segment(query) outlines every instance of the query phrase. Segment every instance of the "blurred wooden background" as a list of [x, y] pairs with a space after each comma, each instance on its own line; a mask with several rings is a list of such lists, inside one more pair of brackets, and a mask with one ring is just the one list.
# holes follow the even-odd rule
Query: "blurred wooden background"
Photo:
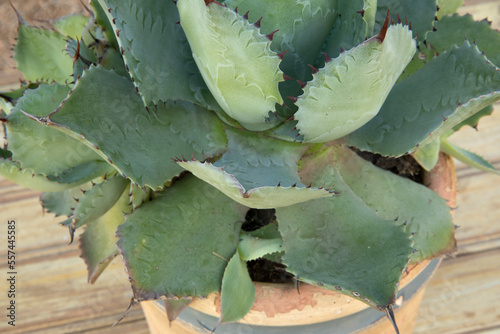
[[[6, 220], [15, 219], [17, 223], [17, 293], [16, 297], [17, 313], [16, 327], [7, 326], [4, 314], [0, 321], [0, 333], [131, 333], [145, 334], [149, 331], [141, 310], [138, 306], [116, 327], [110, 327], [120, 317], [127, 307], [132, 294], [120, 258], [116, 259], [94, 285], [87, 284], [86, 266], [80, 258], [77, 242], [67, 247], [69, 239], [67, 231], [57, 224], [60, 220], [42, 212], [38, 198], [40, 193], [25, 189], [0, 178], [0, 215], [3, 226], [0, 230], [0, 259], [0, 309], [5, 310], [7, 289], [6, 282]], [[455, 257], [445, 259], [427, 288], [420, 310], [415, 334], [500, 333], [500, 177], [471, 169], [457, 162], [459, 194], [455, 222], [460, 228], [457, 232], [459, 250]], [[491, 117], [484, 118], [479, 125], [479, 133], [468, 128], [451, 138], [453, 142], [484, 156], [500, 170], [500, 103]], [[17, 21], [6, 0], [0, 0], [1, 47], [0, 86], [17, 81], [20, 75], [12, 68], [13, 62], [6, 57], [6, 48], [12, 45]], [[79, 1], [44, 1], [45, 7], [39, 5], [42, 1], [24, 0], [12, 1], [18, 8], [27, 7], [26, 19], [41, 18], [83, 10]], [[496, 29], [500, 28], [500, 1], [487, 1], [469, 0], [461, 11], [472, 13], [476, 19], [488, 18]]]

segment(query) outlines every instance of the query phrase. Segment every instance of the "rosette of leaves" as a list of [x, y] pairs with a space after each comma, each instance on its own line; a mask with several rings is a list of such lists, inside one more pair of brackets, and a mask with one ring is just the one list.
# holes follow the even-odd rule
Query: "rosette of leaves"
[[[221, 292], [221, 323], [241, 320], [253, 305], [254, 288], [245, 263], [266, 257], [282, 263], [298, 280], [344, 293], [391, 315], [400, 278], [408, 265], [454, 251], [454, 228], [446, 202], [426, 187], [376, 167], [351, 150], [366, 151], [395, 158], [411, 154], [429, 171], [441, 150], [481, 169], [498, 172], [483, 159], [450, 143], [447, 138], [465, 124], [474, 126], [500, 97], [498, 33], [484, 23], [454, 13], [457, 1], [437, 1], [381, 0], [216, 1], [90, 0], [91, 16], [74, 15], [55, 21], [50, 31], [20, 21], [14, 57], [26, 81], [18, 90], [1, 93], [2, 119], [8, 143], [2, 150], [0, 174], [16, 183], [42, 191], [42, 205], [49, 211], [68, 218], [61, 222], [73, 233], [83, 227], [79, 240], [92, 283], [118, 253], [122, 254], [130, 276], [134, 303], [163, 297], [172, 318], [193, 299]], [[241, 229], [249, 210], [275, 209], [275, 220], [254, 232]]]

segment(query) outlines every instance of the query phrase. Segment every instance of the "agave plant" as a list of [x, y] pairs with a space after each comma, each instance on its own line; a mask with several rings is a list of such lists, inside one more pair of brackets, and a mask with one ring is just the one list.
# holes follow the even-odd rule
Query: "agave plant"
[[[419, 183], [378, 168], [357, 153], [365, 151], [384, 156], [416, 159], [425, 170], [432, 169], [441, 150], [478, 168], [499, 173], [481, 157], [455, 146], [446, 139], [464, 125], [474, 126], [481, 117], [492, 112], [491, 104], [500, 99], [500, 35], [485, 22], [454, 14], [459, 1], [411, 0], [227, 0], [220, 3], [214, 0], [90, 0], [91, 16], [73, 15], [54, 21], [52, 31], [32, 26], [20, 19], [14, 58], [26, 81], [16, 90], [2, 93], [3, 122], [8, 144], [2, 151], [0, 174], [17, 183], [44, 192], [41, 198], [45, 210], [68, 218], [60, 223], [69, 228], [72, 238], [77, 229], [85, 227], [78, 240], [93, 283], [112, 259], [121, 252], [129, 274], [133, 292], [132, 303], [163, 298], [172, 308], [215, 292], [221, 293], [221, 323], [241, 320], [253, 305], [255, 291], [246, 263], [261, 258], [280, 263], [298, 280], [348, 295], [390, 315], [402, 274], [409, 265], [454, 251], [454, 227], [446, 201]], [[272, 210], [273, 219], [258, 230], [245, 229], [245, 217], [250, 210]]]

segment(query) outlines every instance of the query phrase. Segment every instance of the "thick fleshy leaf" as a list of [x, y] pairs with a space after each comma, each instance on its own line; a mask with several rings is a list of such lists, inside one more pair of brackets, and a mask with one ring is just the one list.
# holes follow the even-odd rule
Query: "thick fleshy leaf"
[[445, 137], [457, 127], [464, 123], [467, 123], [469, 119], [478, 113], [484, 110], [500, 99], [500, 92], [498, 90], [490, 94], [486, 94], [473, 99], [462, 105], [459, 105], [452, 117], [442, 119], [445, 120], [439, 128], [435, 131], [429, 134], [427, 138], [421, 142], [421, 145], [426, 145], [442, 137]]
[[66, 36], [70, 37], [74, 39], [81, 39], [84, 28], [89, 21], [89, 17], [82, 14], [73, 14], [66, 16], [62, 17], [52, 22], [56, 29], [62, 34]]
[[118, 74], [127, 78], [129, 78], [129, 75], [127, 71], [122, 57], [119, 52], [112, 48], [107, 48], [100, 61], [100, 64], [105, 68], [109, 70], [114, 70]]
[[[365, 0], [351, 0], [349, 1], [339, 1], [337, 8], [337, 14], [333, 29], [330, 35], [326, 41], [325, 51], [330, 57], [335, 58], [339, 56], [343, 50], [349, 50], [365, 41], [367, 37], [372, 37], [367, 35], [368, 29], [368, 25], [362, 13], [365, 6]], [[372, 30], [373, 28], [373, 21], [372, 23]]]
[[[276, 215], [283, 238], [283, 247], [285, 251], [283, 262], [289, 271], [305, 282], [349, 295], [381, 310], [393, 304], [399, 280], [412, 252], [410, 234], [404, 231], [403, 227], [396, 225], [394, 219], [382, 218], [348, 187], [343, 187], [342, 193], [339, 197], [317, 200], [276, 209]], [[342, 182], [342, 179], [331, 164], [331, 157], [328, 150], [310, 159], [304, 168], [315, 170], [313, 178], [318, 182]], [[317, 164], [324, 168], [316, 169]]]
[[[190, 297], [204, 297], [213, 292], [219, 292], [227, 262], [235, 253], [239, 239], [240, 227], [244, 220], [247, 209], [231, 200], [221, 193], [202, 181], [192, 176], [186, 176], [156, 198], [136, 209], [118, 229], [119, 240], [118, 244], [126, 263], [136, 299], [157, 299], [162, 296], [183, 298]], [[179, 238], [179, 236], [190, 236], [187, 238]]]
[[316, 159], [308, 161], [305, 167], [301, 170], [300, 175], [305, 181], [318, 180], [315, 182], [325, 182], [317, 175], [322, 169], [330, 170], [331, 176], [335, 178], [334, 183], [341, 193], [340, 198], [346, 192], [353, 192], [367, 206], [383, 219], [395, 221], [396, 225], [405, 228], [408, 233], [414, 233], [412, 247], [418, 251], [411, 256], [412, 261], [416, 262], [453, 251], [455, 247], [454, 227], [450, 213], [450, 209], [441, 197], [433, 191], [410, 180], [381, 169], [366, 161], [346, 147], [337, 146], [324, 153]]
[[279, 83], [279, 89], [282, 97], [289, 97], [284, 99], [286, 106], [276, 105], [276, 113], [282, 118], [289, 119], [297, 109], [293, 103], [293, 98], [302, 94], [301, 84], [297, 81], [306, 82], [312, 80], [312, 69], [309, 65], [321, 68], [324, 61], [324, 56], [318, 57], [327, 37], [332, 29], [334, 21], [338, 14], [336, 10], [337, 1], [327, 0], [294, 1], [282, 0], [268, 1], [264, 0], [229, 0], [224, 3], [241, 14], [245, 13], [250, 23], [259, 23], [261, 33], [272, 37], [271, 50], [280, 53], [282, 58], [280, 68], [287, 76], [296, 80], [286, 80]]
[[[0, 92], [0, 97], [7, 102], [8, 102], [15, 105], [19, 99], [23, 97], [24, 92], [29, 89], [36, 89], [39, 85], [38, 83], [24, 82], [22, 82], [19, 88], [3, 91]], [[6, 111], [7, 115], [9, 112]]]
[[461, 148], [455, 145], [449, 141], [445, 139], [441, 139], [441, 151], [448, 154], [453, 157], [467, 165], [473, 168], [487, 172], [494, 173], [500, 175], [500, 170], [496, 169], [493, 165], [486, 160], [480, 156], [474, 153], [467, 150]]
[[0, 98], [0, 114], [2, 118], [3, 118], [10, 113], [10, 112], [14, 107], [14, 105], [7, 101], [2, 98]]
[[78, 201], [71, 218], [71, 229], [74, 230], [84, 225], [94, 221], [110, 210], [120, 198], [129, 184], [128, 180], [125, 179], [119, 175], [105, 179], [100, 183], [96, 184], [83, 195]]
[[500, 35], [499, 31], [492, 29], [490, 21], [475, 21], [471, 15], [462, 16], [455, 14], [456, 15], [443, 17], [441, 20], [435, 23], [436, 30], [429, 33], [426, 39], [427, 45], [432, 47], [436, 52], [441, 53], [444, 51], [450, 50], [453, 45], [462, 45], [465, 38], [466, 40], [473, 41], [489, 60], [497, 66], [500, 66]]
[[[93, 162], [77, 166], [77, 167], [62, 173], [58, 177], [50, 176], [45, 177], [49, 180], [61, 184], [67, 184], [73, 188], [62, 191], [52, 192], [44, 192], [41, 197], [41, 201], [42, 205], [48, 212], [52, 212], [58, 216], [63, 215], [69, 216], [73, 214], [73, 210], [77, 206], [77, 202], [84, 193], [92, 187], [92, 180], [98, 180], [106, 175], [110, 175], [115, 172], [114, 168], [105, 162], [99, 161]], [[93, 166], [96, 164], [100, 166]]]
[[280, 58], [270, 50], [271, 41], [264, 35], [260, 33], [258, 28], [229, 8], [215, 1], [205, 4], [204, 0], [179, 0], [177, 4], [181, 21], [181, 25], [188, 39], [194, 58], [207, 86], [220, 106], [228, 115], [236, 120], [244, 127], [251, 130], [266, 130], [274, 125], [268, 123], [269, 112], [275, 112], [275, 104], [283, 104], [278, 88], [279, 82], [283, 81], [283, 74], [279, 68]]
[[11, 160], [11, 151], [2, 150], [2, 159], [0, 159], [0, 174], [6, 178], [18, 184], [31, 189], [47, 192], [58, 192], [68, 190], [81, 185], [95, 178], [115, 170], [110, 165], [102, 161], [93, 161], [79, 165], [68, 170], [62, 171], [58, 176], [39, 174], [35, 173], [32, 169], [26, 168], [22, 168], [18, 162]]
[[[283, 234], [285, 254], [282, 262], [287, 265], [287, 270], [295, 275], [302, 281], [349, 295], [381, 310], [394, 302], [397, 286], [412, 250], [408, 236], [402, 229], [394, 225], [394, 221], [383, 220], [353, 196], [346, 193], [337, 199], [324, 199], [313, 201], [307, 205], [295, 205], [277, 210], [281, 233]], [[312, 214], [318, 219], [309, 220]]]
[[72, 59], [63, 53], [66, 46], [65, 36], [56, 31], [39, 28], [29, 25], [20, 18], [19, 23], [17, 42], [14, 48], [14, 58], [17, 63], [17, 67], [22, 73], [25, 79], [29, 81], [55, 81], [59, 83], [71, 82], [72, 67]]
[[297, 122], [293, 121], [287, 121], [265, 132], [265, 134], [271, 137], [285, 141], [294, 143], [302, 139], [298, 129], [296, 127]]
[[[66, 49], [67, 54], [74, 59], [73, 66], [73, 78], [79, 78], [82, 74], [84, 70], [88, 69], [91, 63], [97, 63], [97, 59], [96, 55], [85, 43], [82, 39], [78, 40], [68, 38]], [[80, 63], [80, 66], [77, 66], [77, 63]], [[81, 68], [81, 71], [76, 70]]]
[[374, 27], [376, 19], [376, 14], [378, 9], [377, 6], [378, 0], [365, 0], [363, 9], [362, 14], [367, 26], [366, 35], [368, 37], [372, 36], [374, 32]]
[[307, 147], [296, 143], [282, 142], [272, 138], [250, 132], [228, 129], [227, 133], [229, 140], [228, 151], [214, 164], [208, 162], [202, 163], [195, 160], [177, 160], [178, 164], [201, 179], [212, 185], [237, 202], [249, 207], [262, 209], [280, 207], [319, 198], [333, 196], [328, 190], [322, 188], [310, 188], [301, 183], [297, 170], [297, 163]]
[[440, 139], [437, 139], [415, 151], [412, 155], [419, 164], [427, 171], [431, 171], [434, 167], [438, 161], [439, 157], [440, 147]]
[[56, 176], [50, 175], [46, 175], [47, 179], [61, 183], [65, 183], [78, 185], [92, 180], [100, 176], [103, 176], [107, 174], [110, 175], [114, 173], [115, 169], [105, 161], [98, 160], [94, 160], [76, 166], [67, 170], [62, 171], [61, 173]]
[[437, 55], [433, 49], [424, 45], [426, 44], [421, 44], [418, 46], [418, 50], [399, 78], [397, 82], [401, 82], [402, 81], [416, 72], [424, 66], [430, 60]]
[[209, 102], [205, 98], [211, 99], [210, 93], [204, 84], [192, 58], [190, 48], [183, 31], [179, 24], [179, 15], [174, 1], [136, 0], [104, 0], [106, 10], [109, 19], [115, 27], [116, 37], [122, 51], [123, 57], [132, 78], [146, 104], [157, 104], [161, 101], [176, 100], [186, 100], [206, 106]]
[[245, 260], [241, 258], [239, 253], [237, 250], [230, 260], [225, 270], [222, 282], [221, 295], [221, 323], [235, 322], [243, 318], [250, 310], [253, 305], [255, 298], [255, 287], [250, 277]]
[[439, 9], [437, 15], [438, 20], [441, 20], [445, 15], [449, 15], [455, 13], [457, 9], [463, 5], [464, 1], [465, 0], [437, 0]]
[[259, 0], [229, 0], [225, 2], [230, 8], [235, 9], [241, 14], [248, 13], [248, 19], [250, 23], [260, 22], [260, 31], [264, 34], [272, 34], [271, 49], [280, 53], [287, 51], [280, 65], [281, 70], [290, 77], [303, 81], [310, 81], [311, 69], [307, 64], [315, 65], [317, 58], [326, 38], [330, 32], [337, 14], [336, 9], [338, 1], [326, 0], [298, 1], [278, 0], [273, 1]]
[[500, 73], [496, 67], [483, 56], [476, 46], [471, 46], [467, 41], [461, 48], [454, 47], [449, 52], [445, 52], [429, 61], [425, 66], [411, 76], [395, 85], [378, 115], [368, 123], [347, 138], [349, 144], [364, 150], [386, 155], [397, 156], [414, 151], [420, 146], [424, 146], [445, 134], [450, 130], [482, 109], [500, 99]]
[[95, 20], [99, 26], [100, 26], [106, 37], [107, 41], [115, 50], [119, 50], [119, 46], [114, 32], [112, 26], [111, 21], [109, 20], [105, 11], [103, 8], [104, 3], [103, 0], [90, 0], [89, 3], [92, 8], [94, 15]]
[[[70, 95], [56, 111], [46, 118], [37, 119], [42, 123], [61, 131], [81, 141], [102, 156], [122, 174], [142, 187], [147, 186], [153, 189], [159, 189], [168, 181], [182, 172], [182, 168], [170, 160], [179, 156], [193, 156], [198, 159], [203, 160], [221, 153], [225, 150], [226, 140], [220, 121], [213, 113], [187, 102], [171, 102], [146, 110], [139, 95], [130, 81], [112, 71], [108, 71], [101, 67], [92, 66], [80, 79]], [[101, 85], [94, 85], [97, 81]]]
[[97, 161], [102, 161], [102, 158], [90, 149], [76, 140], [58, 131], [44, 126], [27, 117], [22, 112], [41, 117], [46, 116], [58, 107], [69, 92], [69, 87], [56, 84], [50, 85], [40, 85], [37, 89], [25, 91], [24, 97], [20, 99], [8, 116], [6, 124], [9, 149], [13, 154], [13, 159], [20, 162], [22, 168], [31, 168], [36, 174], [56, 175], [82, 164]]
[[44, 209], [48, 212], [54, 213], [57, 216], [71, 216], [73, 213], [73, 211], [77, 204], [77, 200], [79, 200], [87, 190], [91, 189], [92, 185], [91, 181], [81, 185], [67, 190], [56, 192], [45, 192], [40, 196], [40, 201]]
[[88, 282], [94, 283], [107, 266], [119, 253], [118, 249], [116, 245], [118, 239], [115, 235], [117, 227], [125, 221], [125, 214], [130, 212], [131, 208], [129, 204], [129, 197], [127, 192], [123, 192], [120, 198], [112, 207], [112, 208], [103, 215], [90, 223], [85, 227], [85, 231], [80, 236], [79, 243], [80, 241], [81, 256], [87, 264], [88, 274]]
[[427, 33], [433, 30], [433, 25], [437, 12], [437, 0], [378, 0], [377, 5], [376, 26], [374, 31], [378, 31], [383, 25], [386, 15], [389, 10], [393, 21], [398, 23], [398, 17], [403, 23], [408, 22], [412, 27], [413, 37], [417, 39], [419, 43], [425, 39]]
[[150, 189], [146, 189], [138, 187], [135, 184], [131, 183], [130, 192], [129, 191], [130, 199], [130, 203], [132, 207], [132, 210], [134, 210], [138, 207], [142, 205], [143, 203], [147, 202], [151, 199], [151, 195], [152, 191]]
[[2, 158], [0, 161], [0, 175], [11, 181], [24, 187], [39, 191], [50, 192], [57, 192], [67, 190], [79, 185], [84, 182], [69, 183], [59, 182], [58, 183], [57, 178], [48, 179], [46, 175], [36, 174], [30, 169], [24, 169], [20, 167], [20, 164], [9, 159]]
[[452, 131], [450, 131], [440, 138], [445, 138], [457, 131], [460, 130], [461, 127], [465, 126], [469, 126], [477, 130], [478, 126], [478, 124], [481, 118], [486, 116], [490, 116], [494, 110], [494, 109], [493, 105], [489, 105], [465, 120], [454, 127]]
[[297, 127], [305, 142], [324, 142], [333, 140], [344, 136], [359, 128], [372, 119], [379, 111], [386, 98], [397, 79], [411, 59], [415, 51], [415, 43], [411, 36], [411, 32], [405, 27], [401, 25], [388, 27], [386, 34], [378, 35], [362, 44], [342, 54], [337, 58], [330, 61], [313, 76], [313, 80], [305, 86], [304, 93], [297, 101], [298, 111], [293, 118], [298, 121]]
[[279, 232], [277, 224], [269, 224], [257, 230], [250, 232], [242, 232], [240, 237], [241, 239], [238, 245], [238, 250], [240, 257], [246, 261], [251, 261], [275, 253], [283, 251], [282, 246], [283, 241]]

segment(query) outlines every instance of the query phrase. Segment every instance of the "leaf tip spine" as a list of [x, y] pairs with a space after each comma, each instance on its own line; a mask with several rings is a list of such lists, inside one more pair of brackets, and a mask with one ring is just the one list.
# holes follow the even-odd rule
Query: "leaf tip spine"
[[381, 44], [384, 40], [388, 29], [389, 23], [389, 19], [393, 24], [392, 16], [391, 18], [390, 12], [390, 8], [387, 12], [387, 15], [383, 25], [380, 31], [375, 37], [375, 38], [380, 40]]
[[269, 34], [266, 35], [266, 36], [270, 41], [274, 41], [273, 40], [275, 33], [276, 33], [280, 30], [278, 29], [274, 31]]
[[311, 69], [313, 74], [317, 73], [318, 71], [318, 69], [312, 65], [311, 64], [307, 64]]
[[328, 63], [333, 59], [325, 52], [321, 52], [324, 56], [325, 58], [325, 62]]
[[278, 54], [278, 57], [281, 59], [283, 59], [284, 55], [290, 50], [286, 50]]
[[254, 26], [260, 29], [261, 27], [261, 22], [263, 17], [260, 17], [254, 24]]

